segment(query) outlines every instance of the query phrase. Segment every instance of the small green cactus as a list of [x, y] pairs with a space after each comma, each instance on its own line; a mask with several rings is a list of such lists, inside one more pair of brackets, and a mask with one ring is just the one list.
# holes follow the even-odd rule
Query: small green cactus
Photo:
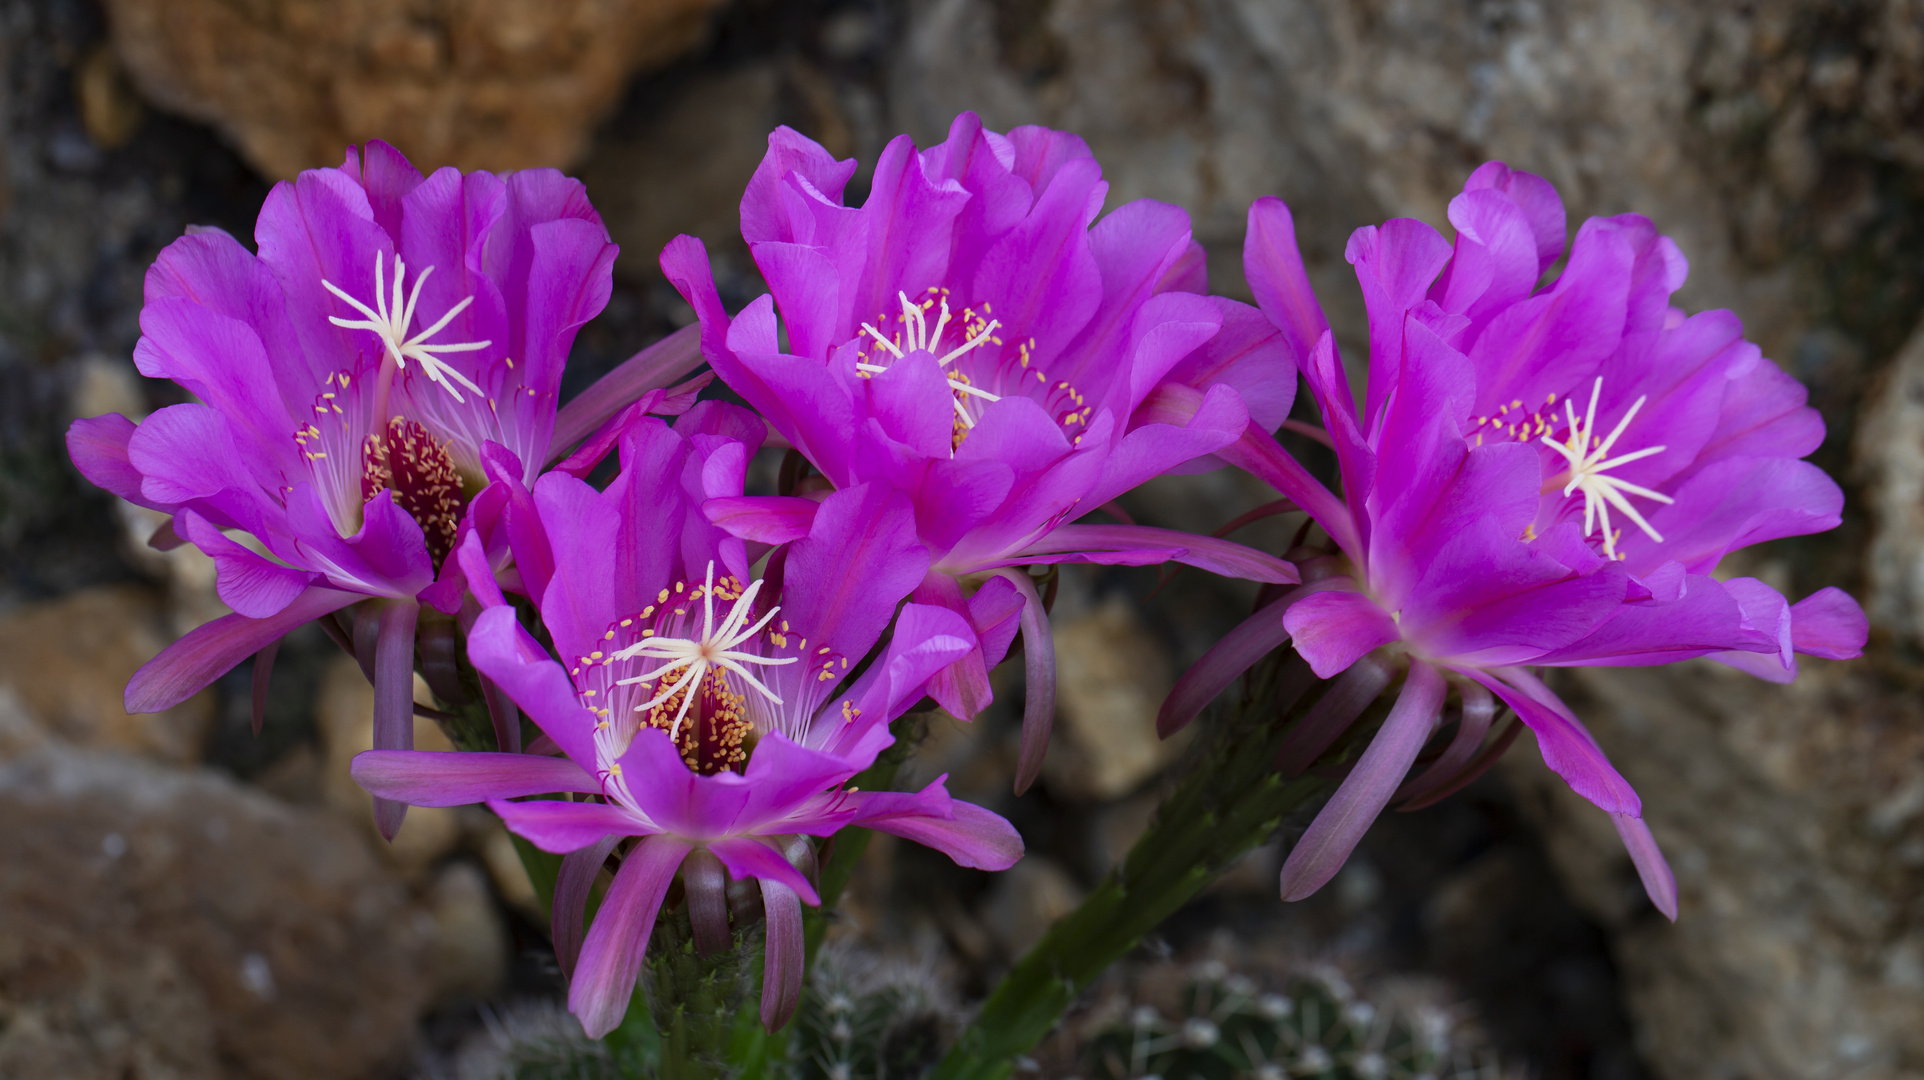
[[500, 1009], [482, 1008], [483, 1030], [468, 1038], [450, 1060], [426, 1062], [415, 1080], [619, 1080], [630, 1073], [620, 1068], [605, 1044], [587, 1038], [578, 1023], [559, 1002], [538, 999], [515, 1002]]
[[929, 964], [877, 962], [874, 958], [851, 950], [830, 948], [818, 955], [790, 1037], [789, 1058], [795, 1080], [907, 1080], [922, 1075], [938, 1058], [957, 1015], [940, 980]]
[[1152, 1005], [1117, 1002], [1084, 1043], [1082, 1062], [1096, 1080], [1499, 1080], [1505, 1075], [1491, 1054], [1458, 1039], [1448, 1012], [1435, 1006], [1382, 1007], [1357, 995], [1346, 979], [1332, 969], [1317, 969], [1287, 978], [1281, 992], [1265, 991], [1218, 960], [1194, 965], [1180, 990], [1180, 1015], [1166, 1016]]

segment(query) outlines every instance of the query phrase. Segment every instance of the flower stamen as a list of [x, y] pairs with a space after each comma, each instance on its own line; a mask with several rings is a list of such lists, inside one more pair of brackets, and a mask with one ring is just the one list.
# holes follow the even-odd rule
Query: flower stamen
[[738, 597], [717, 627], [714, 608], [714, 563], [709, 562], [703, 593], [704, 615], [701, 639], [647, 637], [613, 654], [616, 661], [642, 657], [668, 661], [652, 671], [616, 681], [616, 685], [630, 685], [658, 680], [679, 672], [679, 677], [649, 700], [634, 707], [641, 713], [673, 698], [678, 693], [687, 688], [670, 730], [670, 738], [678, 738], [681, 724], [708, 671], [719, 668], [737, 675], [751, 688], [777, 706], [783, 700], [743, 665], [780, 666], [797, 662], [798, 657], [772, 658], [736, 649], [762, 631], [780, 611], [779, 605], [766, 613], [752, 626], [745, 626], [762, 583], [754, 580]]
[[1540, 440], [1560, 454], [1570, 467], [1546, 483], [1545, 493], [1561, 483], [1564, 497], [1581, 490], [1585, 499], [1584, 536], [1591, 536], [1600, 524], [1606, 557], [1621, 560], [1615, 546], [1620, 531], [1612, 527], [1610, 510], [1614, 506], [1655, 542], [1662, 542], [1663, 538], [1630, 503], [1625, 495], [1635, 495], [1668, 505], [1676, 500], [1661, 493], [1604, 474], [1610, 469], [1666, 451], [1667, 446], [1657, 445], [1610, 458], [1610, 451], [1648, 398], [1646, 394], [1635, 401], [1607, 437], [1598, 442], [1596, 438], [1596, 411], [1603, 379], [1598, 376], [1593, 385], [1593, 391], [1586, 415], [1579, 423], [1572, 400], [1565, 398], [1568, 432], [1563, 443], [1546, 434]]
[[359, 321], [329, 315], [329, 321], [340, 328], [369, 330], [381, 337], [388, 359], [404, 371], [410, 358], [418, 363], [426, 376], [444, 388], [459, 404], [465, 401], [455, 382], [481, 397], [487, 396], [480, 387], [440, 358], [436, 353], [473, 351], [487, 348], [492, 342], [434, 343], [428, 341], [473, 302], [473, 296], [465, 297], [428, 328], [410, 338], [406, 335], [411, 324], [422, 287], [435, 267], [422, 269], [404, 300], [405, 265], [398, 253], [394, 256], [394, 276], [391, 301], [388, 295], [383, 260], [377, 251], [375, 259], [375, 306], [374, 310], [328, 280], [321, 282], [329, 291], [367, 317]]
[[[910, 301], [905, 292], [897, 292], [903, 310], [902, 317], [905, 341], [899, 345], [868, 323], [861, 324], [861, 329], [898, 360], [915, 351], [935, 352], [952, 315], [946, 297], [941, 299], [938, 319], [932, 329], [928, 326], [922, 307]], [[959, 421], [968, 429], [976, 423], [964, 404], [964, 397], [973, 397], [992, 403], [1000, 400], [1001, 396], [975, 386], [947, 370], [951, 364], [993, 339], [993, 334], [1001, 325], [999, 320], [991, 320], [975, 333], [966, 337], [962, 344], [938, 358], [938, 366], [943, 369], [950, 387], [957, 395], [954, 405]], [[857, 371], [873, 375], [886, 371], [888, 367], [857, 361]]]

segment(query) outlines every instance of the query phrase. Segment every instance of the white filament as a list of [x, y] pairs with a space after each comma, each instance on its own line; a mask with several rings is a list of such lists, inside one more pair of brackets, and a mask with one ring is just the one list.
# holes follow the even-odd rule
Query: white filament
[[458, 403], [465, 400], [453, 383], [458, 383], [478, 396], [485, 397], [485, 392], [434, 353], [474, 351], [488, 347], [492, 342], [434, 343], [427, 341], [474, 301], [472, 296], [462, 299], [429, 328], [410, 338], [406, 334], [412, 322], [422, 286], [435, 267], [430, 266], [421, 271], [403, 301], [404, 264], [397, 252], [394, 258], [394, 279], [390, 301], [381, 254], [375, 253], [376, 309], [371, 308], [329, 281], [321, 282], [329, 291], [367, 317], [363, 320], [350, 320], [331, 315], [328, 320], [338, 327], [370, 330], [381, 337], [389, 359], [404, 370], [409, 359], [417, 361], [428, 378], [444, 388]]
[[658, 679], [678, 671], [682, 675], [653, 698], [635, 707], [635, 711], [644, 711], [671, 699], [679, 690], [687, 689], [670, 731], [671, 738], [678, 737], [679, 727], [698, 691], [702, 680], [712, 668], [721, 668], [740, 676], [750, 687], [774, 704], [782, 704], [781, 698], [759, 680], [743, 665], [779, 666], [797, 662], [797, 656], [778, 659], [736, 650], [737, 646], [749, 640], [767, 626], [781, 608], [772, 608], [755, 625], [744, 628], [762, 581], [753, 581], [737, 599], [718, 627], [714, 610], [714, 563], [710, 561], [703, 593], [704, 621], [700, 640], [649, 636], [613, 654], [615, 659], [630, 659], [638, 656], [668, 661], [656, 670], [617, 681], [617, 685], [630, 685]]
[[[906, 351], [869, 324], [863, 322], [862, 329], [898, 360], [908, 352], [919, 351], [935, 352], [951, 316], [946, 297], [941, 300], [939, 317], [933, 329], [928, 326], [921, 306], [910, 301], [905, 293], [898, 292], [903, 311]], [[991, 339], [991, 335], [1000, 325], [999, 320], [987, 323], [983, 329], [946, 354], [937, 359], [946, 376], [949, 365]], [[951, 389], [961, 395], [979, 398], [991, 402], [1000, 400], [1000, 396], [949, 375], [947, 381]], [[974, 427], [974, 421], [966, 409], [961, 397], [954, 401], [955, 411], [965, 427]], [[873, 374], [887, 371], [885, 366], [857, 362], [857, 370]]]
[[1618, 559], [1609, 510], [1614, 506], [1653, 540], [1661, 543], [1663, 538], [1630, 503], [1626, 495], [1635, 495], [1666, 504], [1675, 503], [1671, 497], [1605, 474], [1608, 470], [1665, 451], [1665, 445], [1652, 446], [1611, 458], [1610, 450], [1648, 398], [1639, 396], [1608, 436], [1599, 443], [1595, 437], [1597, 405], [1603, 379], [1596, 378], [1588, 410], [1580, 424], [1571, 400], [1565, 402], [1569, 428], [1566, 442], [1559, 442], [1546, 434], [1541, 440], [1561, 455], [1569, 465], [1567, 472], [1551, 480], [1550, 485], [1567, 479], [1562, 490], [1564, 497], [1581, 490], [1585, 500], [1584, 536], [1589, 536], [1600, 523], [1606, 557]]

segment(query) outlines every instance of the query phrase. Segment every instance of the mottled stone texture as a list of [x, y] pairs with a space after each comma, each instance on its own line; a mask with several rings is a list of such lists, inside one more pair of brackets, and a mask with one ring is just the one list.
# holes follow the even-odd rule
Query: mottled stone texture
[[579, 157], [591, 127], [617, 98], [631, 74], [674, 58], [700, 39], [714, 0], [271, 0], [106, 0], [116, 49], [139, 89], [161, 106], [214, 125], [228, 135], [255, 166], [271, 177], [288, 177], [305, 168], [338, 164], [345, 146], [376, 138], [392, 142], [421, 166], [501, 169], [569, 165]]
[[185, 771], [51, 742], [0, 764], [0, 944], [0, 1076], [116, 1080], [126, 1077], [357, 1080], [405, 1062], [415, 1020], [431, 992], [428, 945], [432, 929], [350, 826], [320, 811], [295, 809], [210, 771]]
[[61, 739], [79, 745], [120, 750], [176, 764], [196, 764], [213, 718], [214, 694], [205, 691], [160, 714], [138, 717], [125, 712], [121, 695], [127, 679], [170, 641], [164, 613], [156, 595], [134, 586], [115, 586], [85, 590], [0, 615], [0, 682], [37, 721]]

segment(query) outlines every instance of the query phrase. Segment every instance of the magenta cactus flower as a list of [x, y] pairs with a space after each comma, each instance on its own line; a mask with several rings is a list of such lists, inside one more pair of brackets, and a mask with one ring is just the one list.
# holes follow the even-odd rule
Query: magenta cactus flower
[[[1253, 660], [1289, 640], [1318, 676], [1339, 679], [1281, 764], [1297, 771], [1321, 753], [1391, 677], [1388, 656], [1407, 654], [1410, 675], [1386, 722], [1284, 866], [1284, 897], [1305, 897], [1333, 876], [1375, 815], [1394, 797], [1424, 803], [1464, 783], [1501, 700], [1534, 735], [1547, 765], [1613, 818], [1657, 907], [1676, 917], [1675, 883], [1641, 816], [1641, 802], [1572, 713], [1528, 667], [1644, 665], [1705, 656], [1779, 682], [1795, 677], [1797, 653], [1840, 659], [1860, 655], [1868, 627], [1856, 602], [1830, 587], [1794, 605], [1757, 579], [1712, 577], [1724, 555], [1751, 544], [1837, 526], [1843, 496], [1833, 480], [1802, 458], [1818, 446], [1824, 430], [1801, 385], [1764, 358], [1729, 311], [1687, 315], [1668, 304], [1688, 269], [1677, 247], [1637, 214], [1584, 222], [1555, 281], [1537, 284], [1564, 251], [1564, 208], [1548, 182], [1494, 162], [1477, 170], [1450, 208], [1454, 245], [1421, 222], [1399, 219], [1357, 231], [1347, 248], [1368, 305], [1371, 353], [1364, 407], [1358, 414], [1322, 314], [1304, 275], [1287, 207], [1271, 198], [1251, 207], [1245, 261], [1259, 304], [1284, 334], [1320, 408], [1341, 468], [1343, 500], [1320, 487], [1270, 439], [1253, 434], [1224, 454], [1276, 486], [1324, 526], [1341, 554], [1304, 569], [1313, 581], [1265, 608], [1194, 667], [1165, 707], [1165, 727], [1182, 724]], [[1430, 768], [1406, 784], [1403, 778], [1436, 731], [1448, 684], [1458, 685], [1463, 704], [1456, 739]], [[1169, 394], [1151, 407], [1178, 418], [1189, 405]]]
[[[736, 535], [777, 544], [805, 535], [826, 491], [879, 483], [907, 493], [931, 569], [910, 591], [917, 602], [950, 609], [972, 625], [977, 647], [932, 682], [930, 694], [955, 716], [971, 717], [990, 699], [987, 671], [1002, 658], [1020, 621], [1029, 680], [1018, 791], [1037, 775], [1053, 708], [1054, 669], [1046, 619], [1024, 566], [1068, 562], [1140, 565], [1173, 560], [1263, 582], [1295, 582], [1291, 566], [1224, 540], [1132, 525], [1074, 523], [1146, 480], [1197, 461], [1238, 439], [1252, 419], [1267, 430], [1286, 417], [1294, 392], [1279, 334], [1248, 306], [1205, 295], [1201, 254], [1183, 210], [1148, 200], [1132, 202], [1097, 220], [1108, 188], [1088, 147], [1074, 135], [1031, 126], [998, 135], [964, 113], [941, 144], [919, 152], [906, 135], [891, 142], [878, 161], [870, 197], [860, 208], [843, 205], [842, 190], [856, 167], [786, 128], [778, 130], [742, 201], [742, 231], [771, 291], [731, 318], [721, 306], [700, 241], [678, 237], [662, 254], [662, 267], [700, 315], [703, 351], [713, 368], [821, 475], [813, 493], [715, 500], [705, 512]], [[1143, 422], [1137, 408], [1164, 384], [1194, 388], [1198, 406], [1180, 422]]]
[[[554, 906], [558, 954], [571, 971], [570, 1008], [594, 1038], [613, 1030], [624, 1014], [669, 884], [680, 873], [698, 950], [728, 946], [727, 876], [759, 881], [767, 920], [762, 1018], [771, 1031], [786, 1022], [800, 996], [803, 956], [800, 905], [818, 903], [807, 836], [828, 836], [852, 824], [893, 833], [941, 850], [963, 865], [1003, 870], [1022, 856], [1021, 839], [1000, 816], [950, 798], [940, 777], [917, 793], [865, 792], [847, 786], [892, 740], [887, 724], [920, 699], [931, 676], [977, 645], [968, 623], [944, 607], [896, 603], [929, 569], [907, 496], [879, 484], [859, 484], [826, 497], [803, 536], [772, 556], [766, 577], [749, 576], [743, 542], [713, 527], [699, 512], [703, 499], [738, 493], [748, 454], [761, 440], [760, 424], [732, 405], [699, 405], [672, 430], [657, 419], [641, 419], [621, 436], [621, 473], [603, 493], [558, 470], [533, 486], [534, 520], [517, 543], [544, 547], [552, 575], [538, 593], [539, 612], [565, 667], [529, 636], [497, 589], [478, 535], [468, 537], [460, 553], [483, 609], [470, 634], [470, 659], [516, 701], [566, 756], [372, 750], [355, 758], [354, 777], [376, 795], [419, 805], [443, 806], [486, 801], [508, 826], [543, 850], [567, 854]], [[588, 886], [611, 853], [624, 844], [619, 871], [583, 941], [579, 930]], [[892, 635], [858, 679], [848, 677], [894, 619]], [[595, 797], [586, 801], [509, 800], [558, 791]]]
[[[412, 652], [419, 602], [457, 612], [462, 590], [449, 554], [476, 495], [496, 472], [528, 484], [548, 457], [562, 368], [577, 329], [605, 305], [616, 250], [578, 182], [549, 169], [495, 175], [444, 168], [424, 178], [394, 149], [376, 141], [335, 169], [311, 170], [272, 189], [257, 223], [258, 257], [221, 230], [196, 230], [166, 248], [148, 274], [136, 363], [145, 376], [174, 379], [199, 401], [165, 408], [138, 425], [118, 415], [79, 420], [68, 435], [72, 457], [89, 480], [128, 500], [172, 514], [174, 535], [203, 549], [218, 565], [218, 595], [235, 613], [196, 629], [145, 666], [126, 688], [129, 711], [154, 712], [175, 704], [302, 623], [372, 597], [355, 636], [376, 676], [378, 745], [411, 746]], [[383, 829], [399, 827], [399, 807], [385, 807]], [[224, 530], [245, 532], [253, 547], [231, 539]]]

